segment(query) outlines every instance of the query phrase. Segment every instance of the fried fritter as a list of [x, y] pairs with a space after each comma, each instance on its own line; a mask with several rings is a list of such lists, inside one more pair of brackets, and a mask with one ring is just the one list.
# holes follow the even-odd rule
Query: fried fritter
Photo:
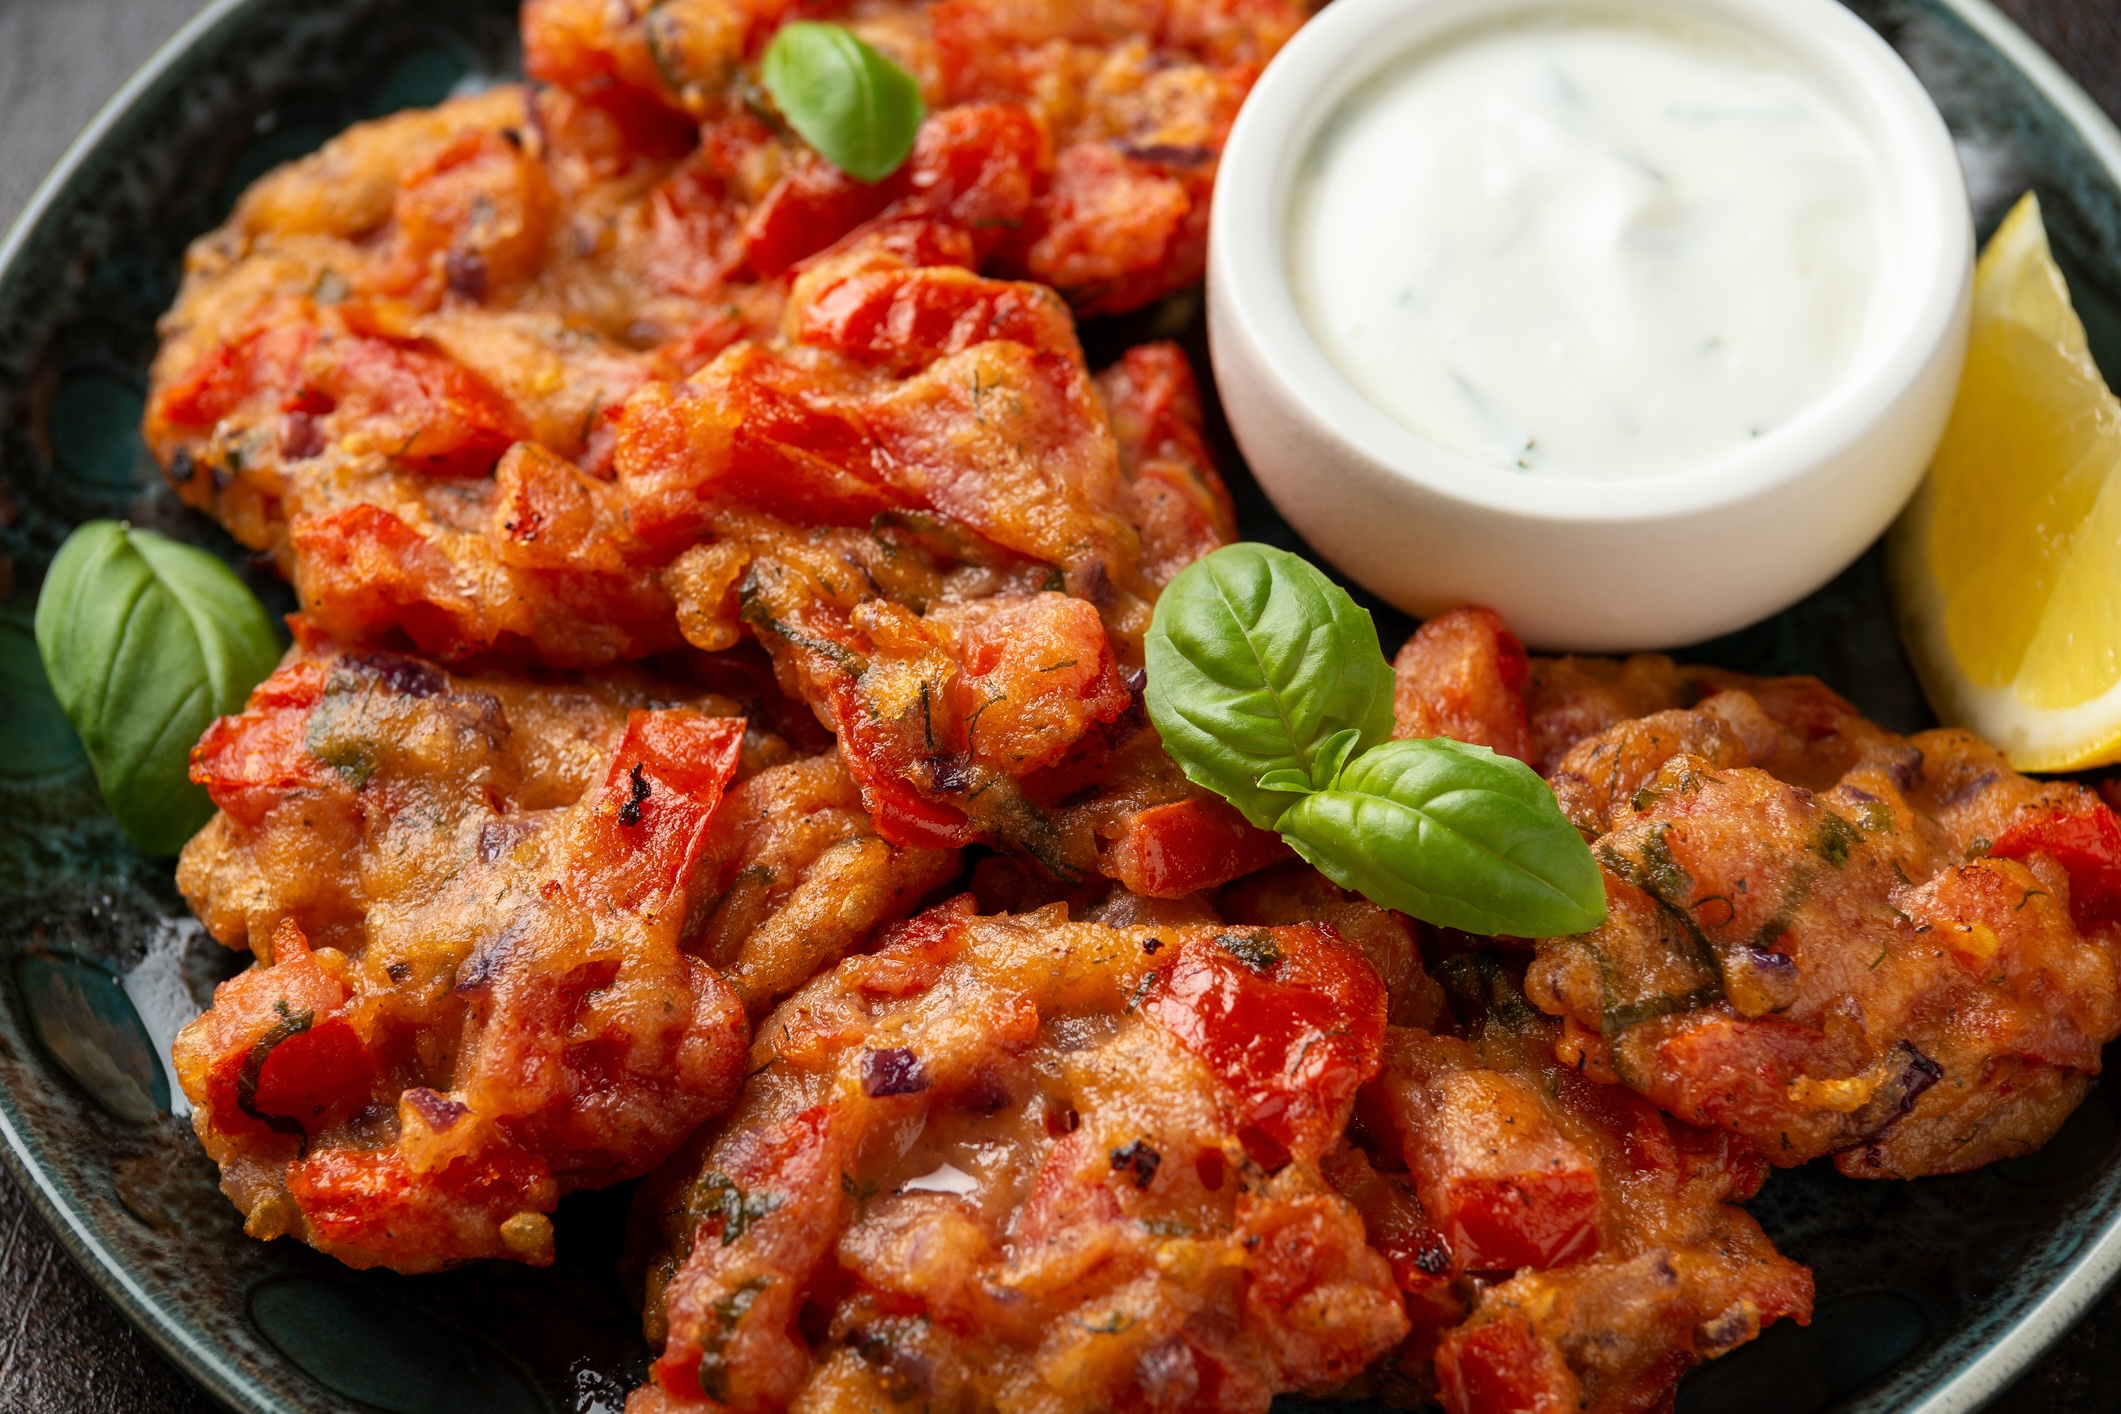
[[[704, 349], [693, 368], [750, 331], [694, 384], [668, 382], [682, 369], [595, 326], [575, 305], [596, 307], [563, 228], [546, 232], [554, 262], [525, 287], [488, 285], [475, 300], [430, 281], [401, 291], [391, 251], [413, 239], [404, 212], [368, 212], [379, 228], [311, 231], [329, 220], [341, 167], [400, 167], [413, 193], [433, 155], [473, 138], [498, 152], [443, 173], [453, 183], [497, 165], [516, 172], [440, 203], [461, 228], [423, 234], [429, 245], [545, 219], [527, 192], [546, 178], [533, 141], [505, 123], [525, 120], [521, 94], [500, 93], [356, 129], [252, 192], [229, 227], [200, 241], [156, 363], [145, 431], [181, 495], [278, 560], [320, 628], [351, 644], [402, 634], [430, 656], [527, 658], [566, 668], [638, 658], [677, 644], [677, 623], [657, 572], [708, 532], [714, 507], [749, 505], [805, 523], [864, 525], [880, 509], [925, 506], [970, 517], [975, 529], [1083, 574], [1094, 557], [1118, 583], [1130, 570], [1134, 543], [1116, 451], [1062, 306], [1045, 288], [980, 280], [960, 267], [972, 252], [961, 227], [934, 222], [877, 226], [797, 303]], [[1011, 497], [1059, 495], [1093, 537], [1085, 549]], [[774, 495], [781, 473], [794, 473], [793, 499]]]
[[1969, 1169], [2043, 1144], [2084, 1095], [2105, 1043], [2121, 1033], [2121, 931], [2115, 924], [2121, 868], [2121, 824], [2088, 790], [2015, 776], [1993, 749], [1958, 731], [1924, 732], [1866, 755], [1834, 788], [1818, 796], [1751, 767], [1716, 768], [1698, 756], [1674, 755], [1596, 843], [1613, 911], [1600, 930], [1542, 944], [1531, 987], [1541, 1005], [1566, 1016], [1588, 1067], [1616, 1074], [1678, 1116], [1745, 1135], [1779, 1164], [1830, 1154], [1849, 1175], [1907, 1177]]
[[[1083, 313], [1122, 312], [1199, 281], [1204, 267], [1209, 202], [1219, 155], [1239, 106], [1261, 69], [1306, 17], [1294, 0], [1095, 0], [890, 0], [886, 3], [802, 5], [802, 18], [839, 18], [916, 77], [931, 110], [973, 103], [1004, 105], [1023, 116], [1037, 134], [1036, 193], [1000, 239], [991, 259], [999, 269], [1053, 286]], [[576, 101], [626, 114], [645, 109], [689, 115], [708, 133], [757, 126], [755, 61], [781, 22], [799, 8], [786, 0], [531, 0], [524, 12], [525, 63], [532, 75], [567, 90]], [[862, 219], [884, 200], [793, 142], [781, 142], [753, 158], [763, 173], [728, 198], [748, 243], [774, 251], [749, 263], [765, 275], [822, 247], [773, 239], [793, 214], [831, 211]]]
[[[1494, 611], [1472, 606], [1427, 620], [1395, 658], [1395, 737], [1443, 736], [1487, 747], [1526, 762], [1557, 787], [1566, 810], [1590, 810], [1579, 826], [1594, 831], [1604, 828], [1598, 813], [1632, 790], [1672, 753], [1660, 746], [1665, 741], [1710, 743], [1720, 733], [1741, 742], [1755, 764], [1809, 789], [1825, 789], [1888, 733], [1863, 720], [1852, 706], [1812, 677], [1759, 678], [1712, 667], [1679, 665], [1663, 655], [1637, 654], [1623, 660], [1571, 656], [1533, 659]], [[1717, 717], [1715, 722], [1681, 720], [1669, 714], [1698, 709]], [[1710, 701], [1726, 691], [1745, 693], [1753, 702]]]
[[1776, 1252], [1751, 1217], [1732, 1204], [1755, 1193], [1768, 1167], [1744, 1142], [1674, 1121], [1625, 1088], [1592, 1080], [1554, 1059], [1555, 1023], [1529, 1008], [1507, 963], [1492, 952], [1454, 956], [1444, 967], [1456, 1004], [1471, 1022], [1463, 1039], [1394, 1027], [1386, 1039], [1384, 1069], [1359, 1100], [1364, 1148], [1347, 1148], [1327, 1158], [1326, 1174], [1361, 1209], [1373, 1244], [1389, 1257], [1416, 1329], [1392, 1363], [1408, 1394], [1438, 1398], [1451, 1414], [1513, 1414], [1556, 1408], [1608, 1414], [1665, 1407], [1688, 1366], [1727, 1353], [1779, 1318], [1809, 1321], [1811, 1274]]
[[[159, 364], [149, 432], [190, 498], [281, 559], [316, 627], [349, 644], [410, 642], [446, 660], [529, 658], [565, 668], [638, 658], [687, 640], [713, 651], [751, 635], [773, 653], [783, 684], [832, 728], [886, 839], [924, 847], [995, 841], [1075, 877], [1098, 864], [1087, 836], [1066, 849], [1022, 778], [1128, 736], [1142, 633], [1161, 583], [1234, 533], [1234, 515], [1201, 441], [1198, 396], [1182, 355], [1167, 345], [1137, 349], [1093, 383], [1065, 308], [1044, 287], [987, 280], [948, 260], [971, 258], [962, 228], [892, 208], [849, 244], [796, 273], [774, 338], [740, 341], [684, 381], [655, 378], [655, 361], [567, 335], [580, 286], [557, 264], [516, 295], [386, 294], [409, 217], [384, 211], [379, 237], [297, 235], [346, 169], [385, 171], [466, 128], [522, 179], [444, 207], [486, 232], [508, 193], [538, 190], [532, 145], [487, 130], [521, 108], [494, 98], [357, 130], [252, 195], [227, 233], [203, 245]], [[991, 111], [976, 105], [939, 114], [907, 180], [931, 207], [948, 191], [954, 141]], [[1247, 858], [1265, 847], [1196, 792], [1178, 792]], [[541, 365], [511, 332], [534, 309], [560, 340]], [[525, 196], [520, 222], [546, 209]]]
[[1493, 617], [1461, 610], [1402, 653], [1401, 697], [1484, 701], [1479, 720], [1509, 722], [1512, 694], [1525, 704], [1526, 741], [1604, 867], [1611, 914], [1601, 928], [1576, 938], [1541, 940], [1527, 987], [1539, 1006], [1566, 1019], [1561, 1056], [1589, 1073], [1623, 1081], [1682, 1119], [1743, 1135], [1778, 1165], [1829, 1155], [1851, 1176], [1903, 1176], [1962, 1171], [2039, 1146], [2076, 1106], [2121, 1020], [2121, 822], [2091, 790], [2016, 776], [1996, 752], [1961, 731], [1889, 734], [1811, 679], [1755, 680], [1643, 656], [1621, 665], [1573, 658], [1500, 671]]
[[[786, 690], [812, 705], [834, 732], [886, 839], [945, 846], [986, 840], [1035, 860], [1069, 884], [1101, 868], [1139, 891], [1167, 896], [1212, 886], [1280, 855], [1278, 844], [1184, 781], [1157, 749], [1127, 750], [1146, 730], [1139, 702], [1141, 637], [1160, 580], [1224, 538], [1228, 503], [1206, 465], [1165, 451], [1193, 445], [1191, 377], [1173, 350], [1136, 349], [1106, 381], [1143, 449], [1128, 458], [1150, 534], [1103, 537], [1123, 554], [1090, 559], [1076, 574], [924, 508], [880, 512], [865, 529], [804, 528], [736, 506], [716, 515], [714, 541], [686, 552], [667, 574], [688, 639], [710, 649], [754, 634], [771, 652]], [[1093, 514], [1069, 521], [1066, 499], [1029, 489], [1003, 505], [1039, 507], [1049, 523], [1039, 533], [1093, 548], [1110, 520]], [[799, 489], [798, 472], [783, 472], [774, 485]]]
[[940, 1408], [1263, 1410], [1277, 1391], [1336, 1387], [1401, 1340], [1409, 1327], [1385, 1260], [1365, 1245], [1361, 1220], [1320, 1176], [1362, 1082], [1376, 1072], [1387, 998], [1363, 957], [1321, 926], [1069, 922], [1062, 906], [1025, 916], [976, 917], [965, 897], [902, 925], [872, 954], [848, 960], [789, 999], [759, 1028], [744, 1100], [692, 1164], [673, 1165], [642, 1190], [636, 1221], [668, 1244], [648, 1283], [650, 1333], [661, 1348], [652, 1383], [629, 1401], [630, 1414], [686, 1409], [815, 1410], [919, 1401]]
[[[804, 758], [731, 713], [736, 703], [633, 673], [546, 684], [494, 675], [462, 679], [403, 655], [337, 651], [310, 638], [253, 695], [246, 713], [217, 722], [194, 753], [194, 773], [223, 808], [179, 862], [179, 885], [216, 936], [259, 956], [178, 1039], [175, 1057], [201, 1139], [254, 1236], [294, 1235], [351, 1264], [423, 1271], [482, 1256], [550, 1261], [550, 1211], [563, 1191], [615, 1182], [649, 1170], [738, 1094], [748, 1031], [746, 1008], [830, 961], [956, 871], [954, 855], [885, 846], [853, 804], [854, 789], [832, 755]], [[748, 922], [732, 948], [724, 934], [733, 909]]]

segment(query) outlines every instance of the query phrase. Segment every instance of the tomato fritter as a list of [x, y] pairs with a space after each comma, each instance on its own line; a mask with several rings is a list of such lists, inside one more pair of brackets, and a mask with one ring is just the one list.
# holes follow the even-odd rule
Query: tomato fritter
[[1062, 906], [1023, 916], [977, 917], [965, 897], [902, 924], [873, 954], [850, 959], [785, 1002], [758, 1030], [744, 1100], [693, 1165], [674, 1165], [644, 1190], [635, 1215], [671, 1245], [650, 1277], [649, 1325], [663, 1352], [628, 1411], [827, 1409], [919, 1401], [940, 1408], [1159, 1408], [1263, 1411], [1277, 1391], [1332, 1389], [1402, 1340], [1409, 1326], [1385, 1260], [1365, 1245], [1362, 1221], [1319, 1172], [1380, 1052], [1387, 998], [1364, 959], [1325, 927], [1070, 922]]
[[[1425, 622], [1395, 658], [1395, 729], [1396, 737], [1449, 736], [1525, 761], [1554, 785], [1566, 811], [1593, 813], [1576, 823], [1592, 832], [1604, 828], [1599, 812], [1630, 792], [1677, 748], [1662, 743], [1707, 742], [1718, 732], [1738, 739], [1756, 764], [1806, 788], [1825, 789], [1889, 733], [1863, 720], [1850, 704], [1812, 677], [1759, 678], [1714, 667], [1679, 665], [1661, 654], [1637, 654], [1623, 660], [1584, 657], [1532, 658], [1493, 610], [1475, 607], [1450, 611]], [[1671, 716], [1696, 709], [1718, 717], [1714, 723]], [[1726, 691], [1744, 693], [1752, 702], [1711, 701]]]
[[[218, 516], [244, 544], [273, 552], [321, 628], [350, 643], [401, 633], [434, 657], [529, 657], [557, 666], [587, 666], [648, 655], [680, 641], [657, 571], [709, 528], [700, 502], [767, 498], [770, 510], [851, 525], [888, 506], [977, 502], [1008, 518], [1007, 495], [1081, 487], [1073, 501], [1115, 523], [1121, 486], [1115, 452], [1063, 308], [1046, 289], [981, 281], [953, 263], [970, 257], [958, 227], [930, 224], [871, 231], [869, 264], [939, 267], [891, 288], [820, 286], [826, 307], [779, 308], [750, 333], [785, 332], [689, 391], [749, 396], [709, 429], [706, 465], [692, 466], [667, 380], [683, 370], [593, 324], [569, 255], [523, 289], [486, 288], [475, 300], [435, 284], [399, 291], [387, 252], [407, 241], [405, 216], [383, 207], [380, 230], [308, 231], [304, 222], [330, 217], [331, 176], [356, 160], [409, 163], [457, 126], [493, 142], [516, 166], [542, 174], [528, 137], [505, 143], [487, 128], [523, 117], [521, 96], [502, 93], [357, 129], [254, 191], [229, 227], [200, 241], [156, 364], [145, 431], [181, 496]], [[846, 494], [773, 504], [771, 480], [790, 458]], [[510, 194], [480, 191], [459, 206], [465, 240], [488, 228]], [[890, 382], [955, 354], [957, 362], [892, 399]], [[913, 328], [864, 326], [864, 314], [912, 316]], [[1042, 480], [1026, 449], [1065, 458]], [[626, 403], [638, 391], [645, 402], [623, 439]], [[747, 331], [738, 328], [700, 354], [699, 364]], [[611, 484], [622, 439], [636, 448]], [[281, 226], [249, 229], [270, 214]]]
[[[833, 959], [957, 870], [947, 852], [893, 849], [874, 837], [834, 756], [804, 758], [729, 713], [734, 703], [630, 673], [552, 685], [493, 675], [463, 679], [399, 654], [339, 652], [307, 639], [238, 716], [215, 723], [194, 754], [194, 772], [223, 810], [184, 852], [178, 882], [215, 935], [259, 956], [179, 1038], [175, 1057], [201, 1139], [256, 1237], [292, 1234], [351, 1264], [423, 1271], [482, 1256], [550, 1261], [549, 1213], [561, 1192], [628, 1179], [653, 1167], [738, 1094], [748, 1030], [746, 1005]], [[741, 881], [747, 932], [731, 950], [714, 931]]]
[[[1401, 700], [1425, 698], [1427, 682], [1447, 683], [1446, 703], [1479, 698], [1487, 721], [1509, 720], [1512, 695], [1522, 703], [1530, 749], [1603, 865], [1610, 910], [1606, 924], [1581, 937], [1541, 941], [1527, 987], [1539, 1006], [1566, 1019], [1561, 1056], [1589, 1073], [1618, 1078], [1682, 1119], [1743, 1135], [1778, 1165], [1831, 1154], [1844, 1174], [1885, 1177], [1962, 1171], [2039, 1146], [2077, 1105], [2121, 1022], [2121, 823], [2095, 793], [2070, 783], [2032, 781], [2011, 772], [1998, 753], [1961, 731], [1897, 738], [1809, 679], [1760, 680], [1643, 657], [1619, 664], [1573, 658], [1499, 670], [1489, 619], [1461, 610], [1402, 653]], [[1444, 643], [1470, 644], [1452, 668]]]
[[1390, 1259], [1416, 1330], [1391, 1364], [1411, 1394], [1439, 1399], [1450, 1414], [1504, 1414], [1569, 1409], [1605, 1414], [1664, 1407], [1679, 1376], [1692, 1364], [1727, 1353], [1779, 1318], [1809, 1321], [1811, 1274], [1775, 1251], [1752, 1218], [1732, 1204], [1755, 1193], [1768, 1168], [1744, 1142], [1670, 1119], [1627, 1089], [1590, 1079], [1554, 1058], [1555, 1023], [1529, 1008], [1506, 964], [1494, 953], [1470, 953], [1444, 964], [1454, 1002], [1471, 1023], [1462, 1039], [1395, 1027], [1386, 1038], [1384, 1070], [1359, 1101], [1364, 1144], [1328, 1157], [1326, 1174], [1362, 1211], [1372, 1243]]
[[[1232, 533], [1227, 497], [1199, 445], [1197, 393], [1181, 356], [1165, 345], [1134, 350], [1102, 380], [1103, 402], [1126, 437], [1109, 467], [1103, 451], [1075, 463], [1023, 433], [1021, 391], [1002, 379], [989, 384], [972, 354], [903, 380], [864, 371], [891, 398], [968, 397], [980, 440], [1012, 444], [967, 476], [954, 476], [950, 461], [970, 443], [919, 455], [931, 485], [868, 488], [788, 444], [818, 447], [834, 437], [790, 434], [784, 411], [770, 441], [750, 430], [753, 394], [714, 384], [670, 409], [681, 451], [622, 443], [622, 470], [638, 454], [644, 483], [668, 466], [683, 480], [726, 457], [727, 473], [681, 503], [711, 518], [712, 539], [683, 553], [665, 575], [688, 640], [712, 650], [754, 635], [772, 654], [783, 686], [831, 726], [886, 839], [939, 846], [989, 841], [1037, 860], [1067, 883], [1103, 867], [1145, 893], [1182, 893], [1213, 885], [1273, 857], [1271, 841], [1182, 781], [1157, 752], [1130, 797], [1136, 809], [1185, 803], [1186, 819], [1134, 823], [1107, 809], [1091, 829], [1073, 829], [1053, 813], [1144, 729], [1138, 704], [1140, 639], [1161, 582]], [[978, 293], [973, 277], [883, 265], [860, 253], [806, 275], [797, 298], [816, 288], [848, 327], [881, 329], [916, 324], [888, 307], [915, 302], [926, 309]], [[1206, 839], [1163, 870], [1121, 844], [1116, 855], [1091, 839], [1151, 838], [1183, 824], [1217, 836], [1227, 861], [1201, 873]], [[873, 407], [841, 441], [858, 443], [892, 424]], [[896, 453], [846, 465], [911, 466]], [[740, 356], [733, 351], [702, 377], [718, 376]]]
[[[186, 494], [282, 560], [317, 628], [348, 644], [410, 642], [447, 660], [530, 657], [560, 668], [639, 658], [686, 640], [713, 651], [753, 636], [773, 654], [783, 684], [832, 728], [886, 839], [936, 848], [984, 839], [1048, 861], [1066, 878], [1096, 866], [1087, 842], [1064, 851], [1020, 780], [1131, 732], [1141, 635], [1162, 582], [1235, 532], [1228, 496], [1207, 459], [1192, 373], [1171, 346], [1138, 348], [1093, 382], [1064, 306], [1045, 288], [972, 275], [960, 227], [897, 213], [795, 274], [773, 337], [743, 340], [676, 383], [653, 376], [654, 361], [562, 337], [541, 374], [503, 324], [575, 287], [548, 270], [509, 313], [447, 293], [388, 297], [334, 273], [332, 300], [318, 298], [326, 255], [379, 282], [408, 219], [398, 212], [367, 242], [258, 230], [239, 259], [209, 240], [169, 329], [148, 424]], [[449, 128], [442, 110], [357, 131], [253, 196], [232, 231], [270, 215], [296, 228], [332, 173], [396, 161]], [[497, 123], [508, 104], [485, 98], [457, 118]], [[1233, 820], [1201, 805], [1221, 831], [1259, 852]], [[582, 395], [549, 417], [535, 397]], [[537, 168], [526, 146], [500, 142], [515, 162]], [[973, 106], [938, 116], [962, 124], [988, 111]]]
[[[1227, 130], [1256, 76], [1306, 16], [1294, 0], [1030, 0], [927, 0], [798, 6], [787, 0], [531, 0], [523, 12], [526, 68], [584, 105], [612, 112], [614, 126], [643, 110], [685, 114], [703, 124], [703, 147], [724, 131], [758, 129], [756, 61], [784, 18], [838, 18], [914, 75], [931, 110], [969, 104], [1003, 105], [1023, 115], [1037, 136], [1034, 197], [1003, 233], [992, 259], [999, 268], [1053, 286], [1083, 313], [1121, 312], [1198, 281], [1204, 268], [1209, 200]], [[731, 225], [742, 224], [749, 242], [775, 254], [749, 263], [765, 275], [822, 247], [772, 239], [780, 227], [822, 211], [865, 216], [885, 200], [791, 141], [755, 154], [756, 176], [730, 190]]]

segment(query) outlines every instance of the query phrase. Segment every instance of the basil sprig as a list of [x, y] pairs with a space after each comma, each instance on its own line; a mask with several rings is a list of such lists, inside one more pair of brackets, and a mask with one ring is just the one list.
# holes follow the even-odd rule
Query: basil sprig
[[1162, 591], [1146, 643], [1147, 705], [1167, 749], [1195, 782], [1227, 798], [1254, 824], [1270, 830], [1293, 802], [1292, 793], [1318, 788], [1355, 749], [1376, 745], [1391, 735], [1393, 674], [1382, 656], [1372, 618], [1315, 568], [1295, 555], [1250, 542], [1224, 547], [1190, 566]]
[[47, 571], [36, 609], [35, 636], [55, 696], [80, 736], [102, 792], [125, 834], [147, 854], [174, 854], [212, 814], [212, 802], [188, 777], [189, 752], [214, 717], [241, 709], [249, 690], [273, 670], [281, 653], [278, 638], [264, 608], [227, 566], [203, 550], [112, 521], [91, 521], [74, 530]]
[[1147, 641], [1147, 708], [1165, 746], [1191, 780], [1229, 800], [1256, 825], [1273, 830], [1327, 877], [1384, 905], [1437, 924], [1476, 933], [1536, 937], [1586, 932], [1605, 918], [1605, 893], [1597, 863], [1543, 781], [1524, 763], [1445, 738], [1389, 741], [1393, 679], [1369, 614], [1309, 562], [1270, 547], [1246, 543], [1221, 548], [1181, 572], [1159, 598]]
[[876, 183], [896, 170], [910, 153], [925, 112], [918, 84], [910, 74], [841, 25], [818, 22], [791, 22], [781, 27], [763, 55], [761, 81], [787, 123], [813, 148], [834, 165], [863, 183]]

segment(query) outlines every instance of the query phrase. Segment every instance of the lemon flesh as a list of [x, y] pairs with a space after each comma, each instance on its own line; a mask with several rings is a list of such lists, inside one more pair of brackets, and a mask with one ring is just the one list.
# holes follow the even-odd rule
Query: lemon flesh
[[2018, 770], [2071, 770], [2121, 759], [2121, 406], [2098, 371], [2048, 244], [2036, 199], [2028, 193], [2015, 207], [1985, 249], [1977, 266], [1968, 359], [1954, 407], [1928, 476], [1892, 532], [1888, 546], [1897, 613], [1915, 668], [1939, 717], [1994, 741]]

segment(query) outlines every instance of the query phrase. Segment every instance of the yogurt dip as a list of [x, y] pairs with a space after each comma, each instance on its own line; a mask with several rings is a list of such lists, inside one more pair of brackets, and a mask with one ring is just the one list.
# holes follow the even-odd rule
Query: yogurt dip
[[1880, 292], [1894, 224], [1877, 149], [1826, 92], [1768, 46], [1706, 23], [1624, 18], [1596, 11], [1533, 15], [1464, 30], [1397, 60], [1342, 101], [1300, 161], [1287, 248], [1295, 302], [1317, 343], [1362, 396], [1429, 441], [1511, 475], [1631, 480], [1693, 469], [1799, 418], [1847, 376], [1882, 317]]

